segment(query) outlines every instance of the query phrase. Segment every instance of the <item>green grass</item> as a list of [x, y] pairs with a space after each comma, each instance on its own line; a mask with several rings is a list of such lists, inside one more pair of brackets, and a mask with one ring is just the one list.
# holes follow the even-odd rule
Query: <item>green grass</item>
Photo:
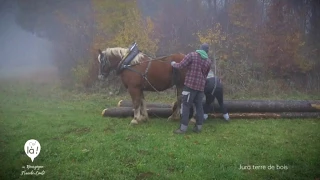
[[[120, 99], [129, 99], [128, 95], [122, 96], [111, 96], [100, 94], [84, 94], [67, 92], [42, 84], [33, 84], [2, 82], [0, 90], [0, 179], [53, 179], [159, 179], [236, 179], [253, 180], [262, 179], [311, 179], [320, 178], [320, 119], [274, 120], [234, 120], [228, 123], [215, 119], [209, 119], [204, 125], [202, 134], [192, 134], [191, 127], [186, 135], [176, 135], [171, 132], [178, 127], [178, 122], [167, 122], [166, 119], [155, 118], [144, 124], [133, 127], [129, 125], [131, 118], [107, 118], [100, 115], [103, 108], [115, 106]], [[24, 152], [24, 143], [30, 139], [37, 139], [41, 145], [40, 155], [32, 162]], [[45, 175], [41, 176], [21, 176], [22, 166], [33, 165], [44, 166]], [[260, 166], [286, 166], [288, 170], [253, 170], [239, 170], [240, 165]], [[167, 93], [159, 95], [155, 93], [148, 93], [147, 101], [172, 102], [174, 95], [163, 96]]]

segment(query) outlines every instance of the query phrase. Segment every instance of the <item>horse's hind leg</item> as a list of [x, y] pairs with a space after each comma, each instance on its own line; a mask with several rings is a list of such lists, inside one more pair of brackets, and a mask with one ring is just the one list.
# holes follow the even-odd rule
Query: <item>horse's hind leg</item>
[[141, 121], [148, 121], [149, 117], [148, 118], [148, 113], [147, 111], [145, 98], [143, 93], [142, 91], [142, 95], [141, 98], [142, 96], [141, 101], [141, 109], [140, 107], [141, 113]]
[[141, 91], [139, 89], [135, 88], [128, 88], [132, 101], [134, 112], [134, 117], [131, 121], [131, 123], [132, 125], [139, 124], [139, 123], [141, 120]]
[[173, 112], [171, 116], [167, 119], [170, 120], [178, 120], [180, 119], [181, 101], [182, 103], [181, 99], [182, 87], [176, 87], [176, 91], [177, 95], [176, 93], [177, 100], [173, 105], [173, 109], [172, 107]]

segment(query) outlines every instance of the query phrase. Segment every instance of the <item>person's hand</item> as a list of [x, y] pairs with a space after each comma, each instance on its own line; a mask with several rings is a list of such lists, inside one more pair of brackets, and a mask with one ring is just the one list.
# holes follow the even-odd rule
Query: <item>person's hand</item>
[[173, 61], [172, 61], [171, 64], [172, 67], [173, 65], [174, 64], [177, 62]]

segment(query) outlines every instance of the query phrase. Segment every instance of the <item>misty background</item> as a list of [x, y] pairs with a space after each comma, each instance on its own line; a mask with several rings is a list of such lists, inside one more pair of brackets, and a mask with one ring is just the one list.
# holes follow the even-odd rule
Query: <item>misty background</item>
[[1, 0], [0, 5], [1, 3], [0, 16], [0, 57], [1, 55], [0, 64], [0, 77], [22, 77], [31, 73], [34, 73], [38, 71], [42, 71], [44, 69], [54, 69], [53, 60], [53, 46], [51, 42], [46, 39], [38, 37], [30, 32], [24, 30], [16, 23], [15, 19], [20, 10], [18, 6], [16, 1]]
[[138, 45], [140, 50], [154, 57], [180, 52], [185, 54], [198, 48], [200, 44], [204, 42], [209, 43], [210, 47], [209, 57], [216, 60], [216, 75], [224, 80], [226, 94], [252, 93], [269, 95], [276, 94], [275, 86], [286, 92], [292, 91], [311, 92], [320, 93], [320, 0], [197, 0], [79, 0], [0, 0], [0, 77], [16, 77], [45, 78], [54, 77], [59, 80], [62, 88], [75, 89], [90, 91], [95, 88], [108, 88], [112, 86], [121, 86], [119, 77], [110, 76], [105, 83], [98, 82], [97, 77], [98, 69], [97, 50], [109, 47], [127, 47], [135, 41]]

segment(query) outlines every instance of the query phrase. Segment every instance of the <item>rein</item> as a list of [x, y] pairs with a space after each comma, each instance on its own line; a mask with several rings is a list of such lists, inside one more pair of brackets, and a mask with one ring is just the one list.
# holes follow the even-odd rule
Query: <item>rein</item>
[[149, 60], [137, 63], [130, 65], [124, 65], [124, 67], [129, 67], [137, 65], [148, 62], [157, 61], [164, 62], [162, 63], [167, 63], [168, 61], [160, 59], [152, 59], [150, 60]]

